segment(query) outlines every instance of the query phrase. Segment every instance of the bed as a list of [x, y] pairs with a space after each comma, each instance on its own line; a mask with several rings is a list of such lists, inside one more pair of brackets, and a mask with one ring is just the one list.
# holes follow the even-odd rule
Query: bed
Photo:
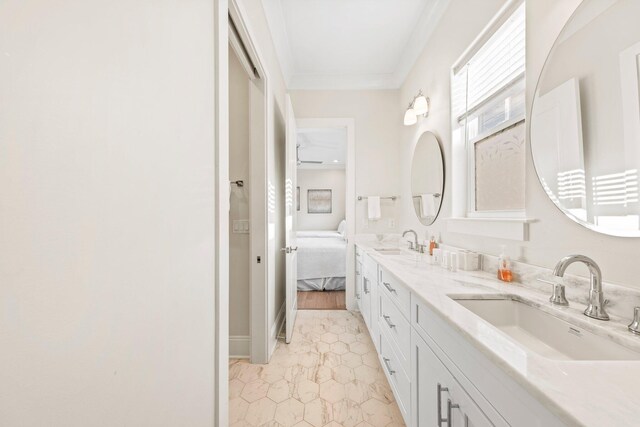
[[298, 249], [297, 260], [297, 290], [304, 291], [344, 290], [346, 281], [346, 251], [347, 243], [344, 237], [344, 226], [341, 231], [298, 231], [297, 236], [297, 245]]

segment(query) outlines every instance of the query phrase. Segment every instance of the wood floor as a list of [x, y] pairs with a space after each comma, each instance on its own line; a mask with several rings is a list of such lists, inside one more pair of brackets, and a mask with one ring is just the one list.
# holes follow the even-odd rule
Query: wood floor
[[297, 291], [298, 305], [298, 309], [303, 310], [346, 310], [345, 291]]

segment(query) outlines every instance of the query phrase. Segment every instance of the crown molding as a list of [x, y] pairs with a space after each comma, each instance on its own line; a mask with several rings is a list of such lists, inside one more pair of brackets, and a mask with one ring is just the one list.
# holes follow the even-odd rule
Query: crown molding
[[422, 52], [451, 0], [434, 0], [430, 8], [427, 3], [419, 18], [404, 49], [396, 68], [393, 73], [349, 74], [320, 74], [298, 73], [295, 69], [295, 63], [289, 42], [281, 0], [262, 0], [263, 6], [272, 38], [287, 88], [291, 90], [372, 90], [397, 89], [401, 87]]

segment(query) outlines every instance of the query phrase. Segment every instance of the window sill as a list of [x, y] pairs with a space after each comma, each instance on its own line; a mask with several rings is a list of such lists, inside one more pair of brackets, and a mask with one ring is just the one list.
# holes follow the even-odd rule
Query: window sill
[[447, 222], [447, 231], [460, 234], [488, 237], [518, 241], [529, 241], [529, 223], [534, 222], [534, 219], [522, 218], [450, 218]]

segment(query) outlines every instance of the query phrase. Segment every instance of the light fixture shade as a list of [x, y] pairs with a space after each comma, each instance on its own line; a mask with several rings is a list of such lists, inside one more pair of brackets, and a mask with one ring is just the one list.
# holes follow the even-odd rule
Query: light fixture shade
[[417, 123], [417, 117], [415, 113], [414, 109], [410, 108], [409, 107], [405, 113], [404, 120], [404, 124], [405, 126], [409, 126]]
[[418, 115], [422, 115], [428, 113], [429, 108], [427, 99], [425, 96], [421, 95], [415, 99], [413, 109], [415, 114]]

